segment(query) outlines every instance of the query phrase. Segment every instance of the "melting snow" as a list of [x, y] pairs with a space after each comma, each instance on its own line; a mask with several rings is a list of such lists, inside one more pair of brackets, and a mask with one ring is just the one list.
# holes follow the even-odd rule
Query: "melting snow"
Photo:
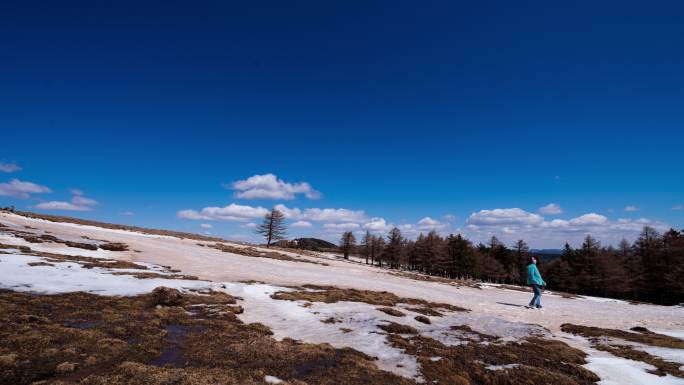
[[264, 379], [264, 381], [270, 384], [279, 384], [283, 382], [284, 381], [274, 376], [266, 375]]
[[[29, 262], [45, 262], [44, 258], [19, 254], [0, 254], [0, 271], [2, 275], [0, 282], [0, 287], [17, 291], [47, 294], [54, 294], [81, 291], [104, 295], [112, 295], [131, 296], [148, 293], [158, 286], [165, 286], [185, 290], [206, 288], [211, 284], [205, 281], [166, 279], [155, 278], [149, 279], [139, 279], [129, 275], [113, 275], [109, 273], [122, 269], [106, 269], [98, 267], [87, 269], [75, 262], [56, 262], [51, 266], [29, 266]], [[132, 268], [125, 271], [136, 271]], [[147, 270], [136, 270], [141, 273]]]

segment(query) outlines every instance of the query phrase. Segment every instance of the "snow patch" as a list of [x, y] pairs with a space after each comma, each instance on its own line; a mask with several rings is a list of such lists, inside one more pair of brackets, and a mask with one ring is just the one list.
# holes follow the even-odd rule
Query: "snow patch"
[[284, 381], [274, 376], [267, 375], [264, 377], [264, 381], [270, 384], [279, 384], [283, 382]]
[[[116, 296], [133, 296], [151, 292], [155, 287], [164, 286], [174, 288], [185, 291], [191, 289], [201, 289], [210, 287], [210, 283], [205, 281], [150, 278], [152, 279], [139, 279], [129, 275], [115, 275], [109, 274], [122, 269], [108, 269], [97, 267], [87, 269], [75, 262], [52, 262], [53, 266], [31, 266], [27, 263], [36, 262], [45, 262], [44, 258], [16, 253], [14, 254], [0, 254], [0, 288], [9, 289], [22, 292], [28, 292], [46, 294], [56, 294], [81, 291], [101, 295]], [[147, 270], [126, 269], [126, 271], [143, 273]]]

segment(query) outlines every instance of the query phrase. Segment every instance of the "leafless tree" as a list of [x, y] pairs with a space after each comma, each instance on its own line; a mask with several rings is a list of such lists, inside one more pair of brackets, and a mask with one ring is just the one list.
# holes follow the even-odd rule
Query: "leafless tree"
[[340, 249], [342, 250], [345, 259], [349, 259], [349, 254], [351, 254], [356, 245], [356, 239], [354, 235], [351, 231], [347, 231], [342, 234], [340, 245]]

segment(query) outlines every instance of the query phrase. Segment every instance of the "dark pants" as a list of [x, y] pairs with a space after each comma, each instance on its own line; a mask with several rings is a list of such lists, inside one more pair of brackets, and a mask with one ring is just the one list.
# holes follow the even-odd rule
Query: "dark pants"
[[540, 302], [541, 298], [542, 291], [541, 290], [541, 286], [536, 284], [532, 284], [532, 287], [534, 292], [534, 296], [532, 300], [529, 305], [529, 306], [533, 307], [540, 308], [542, 307]]

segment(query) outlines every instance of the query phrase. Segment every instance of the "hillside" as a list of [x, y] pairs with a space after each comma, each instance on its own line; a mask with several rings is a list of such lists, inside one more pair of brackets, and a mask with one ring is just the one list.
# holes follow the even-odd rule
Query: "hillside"
[[343, 377], [346, 384], [405, 384], [428, 383], [456, 384], [511, 383], [618, 384], [684, 384], [684, 308], [631, 303], [612, 299], [544, 293], [544, 310], [524, 309], [532, 294], [525, 288], [432, 278], [373, 267], [325, 253], [300, 253], [290, 249], [265, 249], [257, 246], [158, 230], [92, 223], [71, 223], [68, 218], [37, 218], [2, 212], [0, 216], [0, 383], [121, 384], [338, 384]]

